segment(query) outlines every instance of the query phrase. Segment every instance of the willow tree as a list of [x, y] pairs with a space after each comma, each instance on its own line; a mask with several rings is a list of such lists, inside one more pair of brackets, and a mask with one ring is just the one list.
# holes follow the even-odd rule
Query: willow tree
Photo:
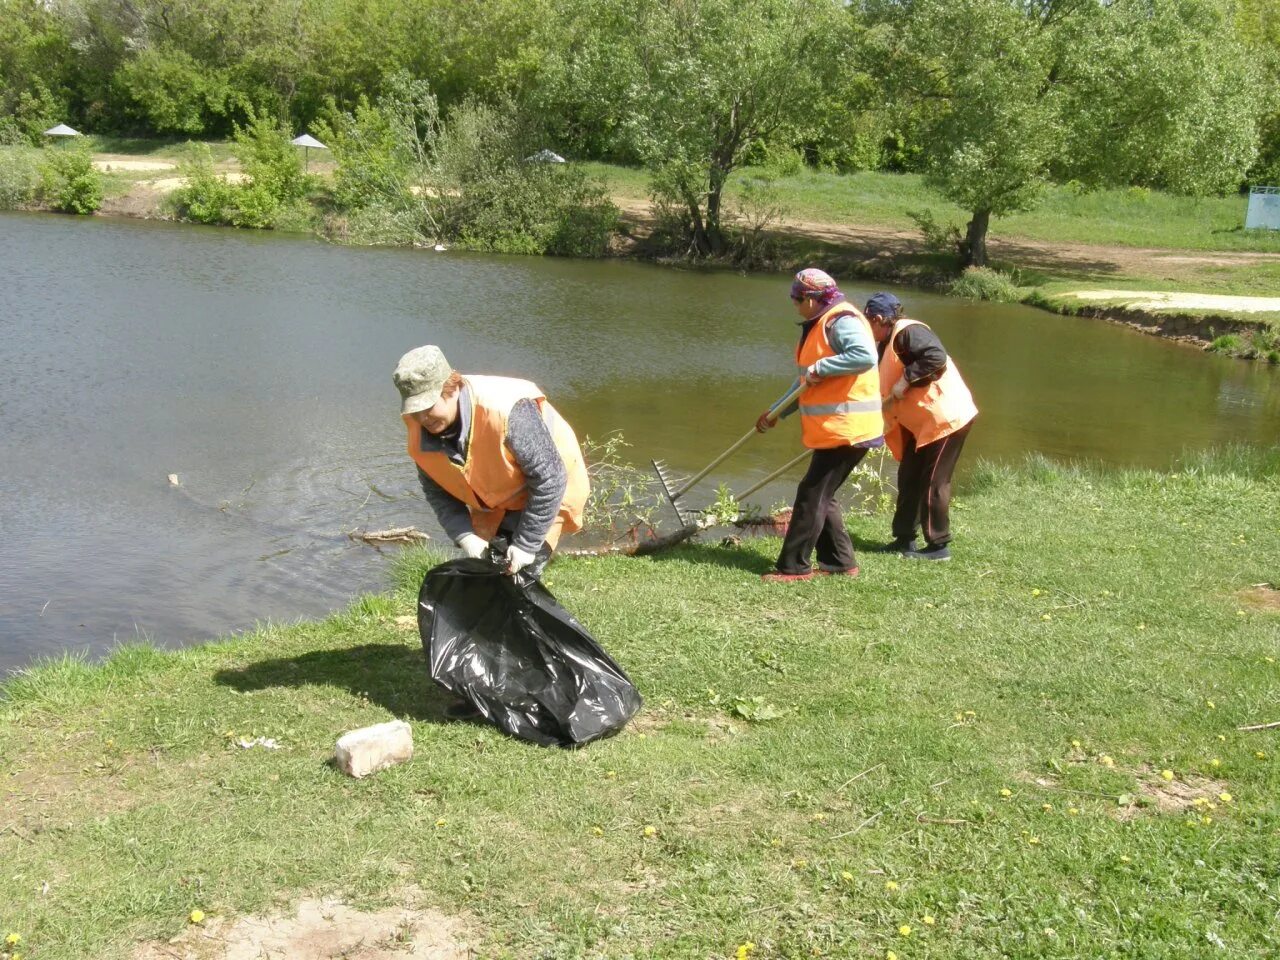
[[593, 129], [610, 131], [604, 152], [634, 156], [651, 172], [654, 197], [680, 217], [693, 255], [716, 255], [726, 249], [722, 219], [724, 191], [730, 176], [754, 150], [773, 140], [793, 142], [818, 125], [834, 72], [853, 69], [855, 52], [849, 40], [855, 22], [836, 0], [573, 0], [562, 5], [566, 19], [555, 24], [557, 39], [549, 44], [542, 80], [559, 100], [548, 112], [586, 117]]
[[1223, 8], [1212, 0], [886, 0], [870, 0], [864, 9], [877, 59], [883, 64], [891, 107], [912, 111], [925, 156], [927, 182], [970, 213], [962, 251], [966, 265], [985, 265], [987, 236], [991, 219], [1030, 208], [1050, 179], [1074, 179], [1086, 185], [1144, 184], [1190, 194], [1218, 193], [1237, 184], [1257, 151], [1258, 89]]

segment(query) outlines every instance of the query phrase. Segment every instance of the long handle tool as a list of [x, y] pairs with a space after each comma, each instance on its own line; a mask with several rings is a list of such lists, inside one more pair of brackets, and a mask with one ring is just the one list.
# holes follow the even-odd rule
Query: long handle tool
[[745, 499], [785, 473], [805, 458], [811, 455], [813, 451], [805, 449], [794, 458], [749, 488], [734, 496], [735, 501], [741, 504]]
[[[655, 460], [651, 461], [664, 492], [683, 526], [691, 523], [680, 503], [680, 498], [714, 469], [739, 449], [758, 432], [753, 428], [704, 468], [673, 491], [665, 463]], [[766, 416], [770, 423], [776, 423], [781, 411], [797, 398], [803, 386], [802, 382], [770, 408]]]

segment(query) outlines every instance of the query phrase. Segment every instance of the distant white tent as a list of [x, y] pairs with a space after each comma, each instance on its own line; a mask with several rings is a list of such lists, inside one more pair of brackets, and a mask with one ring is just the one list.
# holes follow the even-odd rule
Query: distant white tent
[[524, 162], [557, 163], [566, 163], [567, 161], [561, 156], [548, 149], [544, 149], [526, 158]]
[[327, 146], [312, 136], [304, 133], [293, 139], [290, 144], [297, 146], [302, 146], [304, 149], [304, 169], [309, 169], [309, 149], [313, 148], [329, 150]]
[[56, 137], [72, 137], [81, 136], [80, 132], [72, 128], [65, 124], [60, 124], [43, 132], [45, 136]]

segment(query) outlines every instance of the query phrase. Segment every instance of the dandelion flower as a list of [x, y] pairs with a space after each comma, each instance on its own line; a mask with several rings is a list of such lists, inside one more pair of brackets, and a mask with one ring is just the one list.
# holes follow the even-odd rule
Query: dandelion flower
[[603, 829], [599, 826], [594, 826], [591, 831], [594, 836], [599, 837], [603, 837], [604, 833]]
[[1100, 762], [1105, 766], [1112, 769], [1115, 765], [1114, 759], [1108, 755], [1102, 755], [1100, 758]]
[[755, 948], [755, 944], [752, 942], [748, 942], [738, 945], [736, 955], [737, 960], [747, 960], [750, 954]]
[[1000, 796], [1004, 798], [1008, 798], [1012, 796], [1012, 791], [1008, 788], [1002, 788], [1000, 791]]
[[651, 825], [646, 825], [643, 830], [643, 835], [646, 837], [651, 837], [657, 834], [657, 828]]
[[842, 880], [848, 882], [852, 881], [854, 879], [854, 875], [849, 871], [842, 871], [840, 875]]
[[1166, 781], [1172, 781], [1174, 778], [1174, 772], [1170, 769], [1165, 769], [1161, 771], [1161, 777]]
[[1201, 822], [1205, 825], [1210, 825], [1213, 821], [1213, 817], [1206, 815], [1201, 818]]
[[4, 944], [11, 947], [18, 945], [22, 940], [22, 936], [16, 932], [9, 932], [5, 938]]
[[1045, 803], [1041, 805], [1044, 812], [1051, 812], [1053, 809], [1053, 805], [1050, 803]]
[[1208, 801], [1203, 797], [1197, 797], [1192, 801], [1192, 805], [1196, 807], [1201, 807], [1205, 806]]
[[912, 932], [912, 928], [909, 924], [904, 924], [898, 927], [898, 934], [903, 937], [909, 937]]
[[1069, 807], [1067, 812], [1071, 816], [1075, 816], [1079, 814], [1079, 809], [1075, 807]]
[[1226, 738], [1224, 734], [1219, 734], [1218, 736], [1217, 734], [1217, 739], [1222, 742], [1225, 742]]
[[1071, 746], [1076, 749], [1080, 749], [1082, 745], [1080, 740], [1074, 738], [1071, 742]]
[[887, 880], [884, 886], [887, 891], [896, 891], [899, 889], [899, 885], [896, 881], [892, 880]]
[[1145, 622], [1141, 622], [1137, 625], [1137, 629], [1141, 631], [1145, 631], [1146, 627]]
[[1219, 758], [1212, 758], [1210, 761], [1210, 767], [1217, 768], [1221, 766], [1221, 762]]
[[821, 822], [826, 820], [826, 814], [823, 812], [818, 812], [813, 815], [812, 819], [816, 822]]
[[804, 869], [807, 865], [807, 860], [803, 858], [797, 858], [792, 861], [792, 866], [796, 869]]
[[1131, 862], [1131, 858], [1126, 855], [1121, 855], [1119, 859], [1122, 863], [1126, 863], [1126, 864]]
[[1045, 613], [1041, 615], [1042, 621], [1050, 621], [1052, 618], [1051, 614]]
[[957, 711], [954, 715], [954, 720], [958, 723], [963, 722], [964, 717], [962, 713]]
[[1255, 758], [1259, 760], [1266, 759], [1267, 755], [1264, 751], [1258, 750], [1260, 751], [1255, 751]]
[[448, 822], [446, 818], [440, 818], [435, 821], [435, 825], [437, 828], [445, 826]]
[[1232, 796], [1229, 792], [1225, 792], [1225, 791], [1219, 794], [1219, 799], [1224, 803], [1229, 803], [1233, 800]]
[[193, 909], [189, 916], [189, 922], [193, 924], [201, 924], [205, 918], [205, 914], [199, 909]]
[[1033, 588], [1030, 594], [1034, 597], [1037, 597], [1041, 595], [1041, 590], [1038, 588]]
[[1041, 841], [1038, 836], [1032, 836], [1028, 838], [1028, 843], [1031, 845], [1040, 845]]
[[616, 770], [608, 770], [605, 775], [606, 779], [616, 779], [617, 775]]
[[923, 916], [922, 921], [925, 925], [929, 926], [933, 926], [936, 922], [934, 917], [927, 914]]
[[1211, 710], [1216, 708], [1216, 703], [1212, 700], [1206, 700], [1207, 708]]
[[897, 955], [894, 951], [890, 950], [886, 952], [885, 960], [899, 960]]
[[769, 841], [769, 846], [776, 848], [781, 846], [782, 842], [780, 838], [774, 838]]

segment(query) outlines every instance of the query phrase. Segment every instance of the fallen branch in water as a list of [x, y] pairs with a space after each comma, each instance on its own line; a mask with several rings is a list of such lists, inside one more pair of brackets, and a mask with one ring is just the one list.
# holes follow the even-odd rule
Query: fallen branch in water
[[424, 542], [430, 539], [428, 535], [419, 531], [413, 526], [398, 528], [391, 528], [375, 531], [351, 531], [348, 535], [350, 539], [362, 541], [371, 545], [376, 545], [388, 543], [403, 543], [407, 544]]

